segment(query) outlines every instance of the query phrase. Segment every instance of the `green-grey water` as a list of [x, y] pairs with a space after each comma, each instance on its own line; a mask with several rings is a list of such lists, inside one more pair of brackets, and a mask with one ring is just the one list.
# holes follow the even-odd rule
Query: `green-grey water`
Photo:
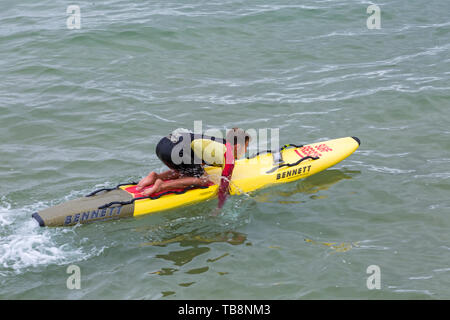
[[[0, 298], [5, 299], [418, 299], [450, 299], [450, 128], [450, 40], [449, 1], [388, 0], [377, 3], [381, 10], [381, 29], [367, 29], [367, 8], [372, 2], [347, 0], [259, 1], [216, 0], [212, 1], [38, 1], [1, 1], [0, 21]], [[348, 136], [358, 136], [363, 144], [353, 155], [332, 168], [304, 180], [230, 198], [219, 217], [209, 215], [217, 203], [213, 201], [145, 217], [66, 228], [41, 228], [31, 218], [32, 212], [84, 195], [95, 189], [137, 179], [151, 171], [165, 168], [153, 152], [159, 139], [177, 127], [190, 128], [201, 119], [204, 128], [279, 128], [280, 143], [307, 143]], [[381, 289], [368, 290], [366, 269], [373, 264], [381, 268]], [[66, 8], [75, 3], [81, 10], [81, 29], [68, 29]], [[81, 272], [81, 289], [69, 290], [66, 286], [69, 265], [79, 265]]]

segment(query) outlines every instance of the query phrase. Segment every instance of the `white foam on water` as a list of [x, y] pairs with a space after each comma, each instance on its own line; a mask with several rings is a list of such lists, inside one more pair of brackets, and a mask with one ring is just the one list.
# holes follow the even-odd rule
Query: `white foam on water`
[[[13, 209], [9, 203], [3, 199], [0, 203], [0, 247], [0, 275], [17, 274], [25, 272], [31, 268], [35, 268], [55, 264], [65, 264], [72, 263], [76, 261], [84, 260], [102, 253], [104, 248], [91, 247], [87, 248], [80, 245], [80, 240], [74, 232], [73, 228], [69, 229], [43, 228], [39, 227], [38, 223], [31, 217], [32, 213], [46, 206], [45, 204], [41, 203], [34, 204], [23, 208]], [[60, 240], [63, 236], [63, 242]]]
[[[0, 240], [0, 263], [3, 267], [13, 269], [16, 273], [27, 267], [36, 267], [40, 265], [46, 265], [65, 261], [69, 250], [68, 245], [64, 244], [60, 246], [55, 245], [51, 238], [50, 234], [46, 232], [41, 233], [34, 230], [37, 227], [36, 223], [30, 220], [29, 222], [25, 222], [22, 226], [15, 230], [16, 232]], [[72, 254], [80, 254], [79, 249], [69, 253]]]
[[0, 206], [0, 228], [2, 228], [2, 229], [6, 226], [11, 224], [12, 223], [12, 219], [9, 217], [7, 213], [10, 211], [11, 207], [11, 205], [10, 204], [3, 201], [2, 200], [2, 204]]

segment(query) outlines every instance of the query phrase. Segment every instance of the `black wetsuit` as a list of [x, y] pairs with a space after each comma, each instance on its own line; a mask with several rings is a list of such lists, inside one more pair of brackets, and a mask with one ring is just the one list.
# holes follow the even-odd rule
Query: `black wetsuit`
[[[223, 139], [217, 138], [200, 134], [195, 134], [186, 132], [180, 134], [179, 138], [174, 143], [171, 139], [171, 135], [165, 137], [160, 140], [156, 147], [156, 154], [161, 161], [170, 168], [177, 171], [184, 176], [199, 177], [205, 173], [202, 165], [206, 163], [197, 157], [191, 147], [192, 141], [196, 139], [208, 139], [225, 144], [227, 142]], [[179, 150], [178, 155], [174, 155], [178, 158], [177, 162], [171, 155], [175, 147]], [[184, 150], [189, 150], [191, 155], [184, 156]], [[180, 159], [182, 163], [179, 163]]]

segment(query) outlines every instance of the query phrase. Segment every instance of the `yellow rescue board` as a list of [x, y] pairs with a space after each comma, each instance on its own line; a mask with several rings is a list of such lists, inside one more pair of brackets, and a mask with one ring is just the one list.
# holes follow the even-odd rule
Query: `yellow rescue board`
[[[265, 153], [249, 159], [237, 160], [235, 166], [230, 184], [230, 194], [235, 195], [249, 192], [276, 184], [286, 183], [302, 179], [322, 171], [338, 163], [348, 157], [359, 147], [360, 141], [355, 136], [313, 143], [299, 148], [288, 148], [281, 151], [282, 163], [277, 162], [272, 153]], [[204, 189], [194, 189], [181, 194], [169, 194], [153, 200], [149, 199], [136, 200], [134, 204], [134, 216], [149, 214], [179, 207], [207, 200], [217, 196], [218, 186], [221, 174], [221, 168], [208, 167], [204, 168], [212, 181], [217, 184]], [[131, 185], [119, 187], [124, 190]]]

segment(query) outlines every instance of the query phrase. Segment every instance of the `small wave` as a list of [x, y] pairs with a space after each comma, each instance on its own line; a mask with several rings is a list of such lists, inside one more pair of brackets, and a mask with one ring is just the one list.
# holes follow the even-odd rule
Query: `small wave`
[[393, 32], [397, 32], [401, 33], [407, 30], [412, 29], [421, 29], [434, 28], [438, 28], [450, 26], [450, 22], [446, 22], [442, 23], [438, 23], [425, 25], [406, 25], [396, 30], [393, 30]]
[[432, 163], [450, 163], [450, 158], [440, 158], [436, 159], [428, 159], [425, 161]]
[[345, 37], [349, 37], [365, 35], [365, 33], [361, 32], [350, 32], [352, 31], [337, 32], [335, 31], [330, 33], [313, 36], [303, 39], [286, 40], [288, 41], [286, 42], [305, 42], [315, 40], [332, 37], [339, 37], [337, 36]]
[[428, 56], [435, 56], [441, 53], [447, 52], [450, 47], [450, 44], [444, 44], [446, 45], [432, 47], [416, 53], [412, 54], [401, 55], [387, 59], [360, 63], [350, 63], [335, 65], [322, 65], [320, 69], [309, 71], [312, 73], [320, 73], [334, 71], [343, 70], [351, 68], [356, 68], [365, 69], [373, 67], [379, 68], [383, 66], [394, 66], [407, 61], [413, 60], [419, 57]]
[[384, 250], [391, 250], [391, 247], [384, 246], [380, 245], [372, 244], [370, 244], [377, 241], [375, 240], [360, 240], [362, 241], [358, 241], [358, 247], [361, 249], [365, 249]]
[[388, 158], [393, 158], [404, 157], [410, 155], [410, 152], [400, 153], [390, 153], [386, 154], [378, 151], [379, 150], [358, 150], [357, 152], [365, 156], [375, 157]]
[[392, 131], [403, 130], [408, 128], [408, 126], [392, 127], [382, 127], [368, 126], [368, 128], [373, 129], [387, 131]]
[[372, 171], [380, 172], [380, 173], [399, 174], [403, 174], [415, 172], [415, 170], [405, 170], [394, 168], [387, 167], [383, 166], [367, 165], [368, 169]]
[[407, 279], [412, 280], [425, 280], [433, 278], [433, 276], [418, 276], [416, 277], [410, 277]]
[[444, 172], [440, 173], [436, 172], [434, 173], [432, 173], [424, 175], [415, 175], [414, 178], [435, 178], [446, 179], [450, 178], [450, 172]]
[[424, 77], [409, 77], [404, 80], [409, 81], [415, 82], [414, 83], [419, 85], [425, 83], [437, 81], [442, 80], [444, 79], [440, 77], [434, 77], [436, 76], [430, 77], [432, 76], [428, 76]]
[[407, 289], [396, 289], [398, 290], [394, 290], [394, 292], [403, 293], [420, 293], [425, 294], [430, 296], [434, 294], [429, 291], [430, 290], [423, 290]]
[[439, 269], [435, 269], [432, 271], [437, 272], [446, 272], [450, 271], [450, 268], [441, 268]]

